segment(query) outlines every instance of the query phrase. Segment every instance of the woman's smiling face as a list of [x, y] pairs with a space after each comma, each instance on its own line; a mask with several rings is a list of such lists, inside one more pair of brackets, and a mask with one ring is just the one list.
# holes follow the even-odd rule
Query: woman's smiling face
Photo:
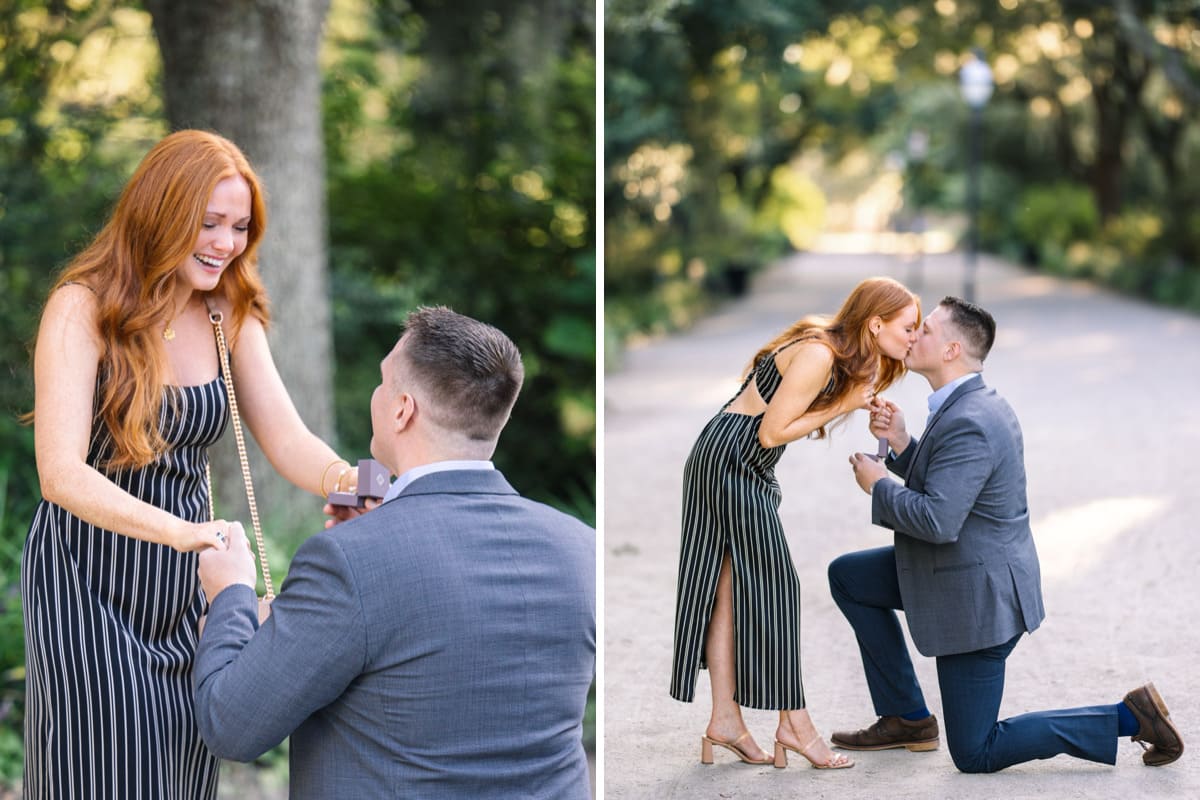
[[189, 256], [180, 267], [182, 281], [195, 291], [206, 292], [215, 289], [225, 268], [247, 248], [251, 213], [251, 190], [246, 180], [238, 174], [219, 181], [214, 189], [207, 205], [200, 232]]

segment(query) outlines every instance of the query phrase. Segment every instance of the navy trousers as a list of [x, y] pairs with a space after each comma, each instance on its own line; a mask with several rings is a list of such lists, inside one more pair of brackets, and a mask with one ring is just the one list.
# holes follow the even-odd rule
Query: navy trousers
[[[1111, 765], [1116, 760], [1118, 720], [1112, 705], [1037, 712], [997, 721], [1005, 679], [1005, 661], [1022, 634], [1006, 642], [983, 650], [936, 657], [942, 704], [943, 729], [954, 765], [963, 772], [995, 772], [1012, 765], [1036, 759], [1046, 759], [1062, 753]], [[831, 594], [855, 631], [874, 708], [878, 716], [905, 715], [926, 706], [902, 632], [896, 611], [903, 610], [893, 546], [842, 555], [829, 566]]]

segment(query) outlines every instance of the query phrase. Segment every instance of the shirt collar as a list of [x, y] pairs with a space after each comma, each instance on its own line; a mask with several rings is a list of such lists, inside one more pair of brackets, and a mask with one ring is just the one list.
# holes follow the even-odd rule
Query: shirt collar
[[969, 372], [950, 382], [931, 394], [928, 399], [929, 414], [931, 418], [941, 407], [950, 396], [957, 388], [968, 380], [981, 374], [980, 372]]
[[394, 481], [384, 497], [383, 502], [388, 502], [396, 497], [415, 480], [421, 477], [438, 472], [456, 470], [495, 470], [494, 464], [490, 461], [480, 460], [449, 460], [429, 463], [412, 468], [401, 475]]

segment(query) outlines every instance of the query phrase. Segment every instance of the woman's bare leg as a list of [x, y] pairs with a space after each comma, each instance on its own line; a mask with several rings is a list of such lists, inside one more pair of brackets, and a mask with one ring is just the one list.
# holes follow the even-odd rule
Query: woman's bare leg
[[[748, 731], [740, 707], [734, 700], [736, 674], [735, 669], [732, 592], [732, 572], [730, 555], [726, 553], [722, 561], [713, 609], [706, 638], [706, 658], [712, 693], [712, 713], [706, 733], [710, 738], [720, 741], [732, 742]], [[746, 737], [737, 744], [749, 758], [757, 760], [768, 757], [750, 737]]]

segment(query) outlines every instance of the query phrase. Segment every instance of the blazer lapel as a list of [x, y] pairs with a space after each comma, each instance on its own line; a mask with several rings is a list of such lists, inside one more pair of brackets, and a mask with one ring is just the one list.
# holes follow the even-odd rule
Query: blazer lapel
[[918, 442], [911, 461], [908, 476], [911, 477], [914, 473], [914, 468], [925, 444], [929, 440], [931, 432], [950, 407], [966, 394], [976, 390], [986, 388], [981, 375], [977, 375], [962, 384], [951, 394], [930, 419]]

